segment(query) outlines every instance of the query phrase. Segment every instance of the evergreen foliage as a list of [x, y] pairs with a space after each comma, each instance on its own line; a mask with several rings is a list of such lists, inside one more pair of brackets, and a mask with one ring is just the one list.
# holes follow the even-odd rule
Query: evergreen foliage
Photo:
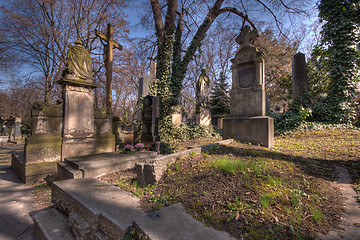
[[[358, 76], [358, 66], [359, 56], [357, 47], [359, 43], [359, 26], [360, 4], [358, 0], [349, 0], [345, 1], [337, 0], [321, 0], [318, 7], [320, 12], [319, 17], [324, 23], [322, 30], [322, 40], [321, 51], [324, 51], [326, 58], [326, 66], [330, 79], [328, 96], [317, 104], [316, 109], [322, 110], [322, 114], [317, 114], [317, 120], [335, 123], [348, 123], [354, 120], [355, 115], [354, 106], [354, 99], [356, 92], [356, 84]], [[319, 112], [314, 109], [314, 113]]]
[[230, 112], [230, 104], [229, 89], [229, 85], [226, 81], [226, 78], [223, 72], [221, 72], [219, 77], [215, 82], [213, 88], [211, 89], [210, 102], [210, 107], [212, 116], [221, 116], [228, 115]]

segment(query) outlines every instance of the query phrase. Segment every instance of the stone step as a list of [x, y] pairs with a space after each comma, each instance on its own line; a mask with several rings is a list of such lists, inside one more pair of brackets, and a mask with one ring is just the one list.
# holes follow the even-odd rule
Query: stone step
[[78, 179], [66, 180], [54, 182], [52, 186], [52, 201], [56, 207], [65, 213], [68, 217], [69, 224], [76, 238], [85, 239], [121, 239], [127, 233], [135, 219], [145, 217], [146, 214], [140, 209], [140, 203], [138, 198], [134, 197], [129, 193], [114, 186], [105, 183], [95, 178], [80, 178]]
[[157, 240], [213, 240], [211, 239], [218, 240], [218, 239], [225, 240], [235, 240], [236, 238], [231, 237], [228, 233], [215, 230], [206, 226], [186, 213], [184, 207], [179, 203], [166, 207], [150, 214], [145, 217], [134, 220], [134, 226], [137, 234], [144, 237], [140, 239]]
[[38, 212], [34, 217], [34, 234], [38, 240], [70, 240], [75, 239], [71, 232], [70, 226], [67, 221], [67, 217], [59, 211], [53, 208]]
[[122, 170], [135, 167], [135, 163], [145, 160], [149, 160], [157, 157], [157, 152], [143, 152], [131, 154], [125, 154], [117, 152], [110, 152], [108, 153], [104, 153], [81, 156], [75, 157], [65, 158], [63, 162], [58, 163], [58, 172], [60, 179], [64, 180], [67, 179], [72, 179], [86, 177], [98, 177], [105, 174]]

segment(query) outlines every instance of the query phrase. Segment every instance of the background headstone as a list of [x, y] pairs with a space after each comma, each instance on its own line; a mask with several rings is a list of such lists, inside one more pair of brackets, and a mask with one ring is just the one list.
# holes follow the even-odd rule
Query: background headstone
[[198, 80], [196, 86], [196, 104], [195, 117], [195, 121], [197, 125], [209, 126], [211, 123], [211, 116], [209, 102], [209, 87], [210, 81], [208, 76], [206, 73], [205, 69], [202, 69]]
[[142, 120], [142, 128], [141, 141], [147, 149], [148, 148], [154, 149], [155, 145], [155, 141], [156, 142], [160, 141], [160, 139], [158, 131], [158, 121], [159, 115], [158, 102], [158, 98], [154, 96], [146, 96], [144, 99], [143, 103]]
[[299, 52], [299, 53], [293, 56], [292, 65], [292, 96], [294, 100], [297, 96], [299, 96], [303, 95], [306, 91], [309, 91], [309, 86], [307, 73], [307, 69], [305, 57], [305, 54]]
[[21, 118], [15, 118], [15, 130], [14, 134], [15, 140], [17, 140], [21, 139]]

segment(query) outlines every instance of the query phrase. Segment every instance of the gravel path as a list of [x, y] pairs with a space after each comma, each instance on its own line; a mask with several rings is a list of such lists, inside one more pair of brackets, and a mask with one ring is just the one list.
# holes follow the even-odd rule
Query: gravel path
[[360, 240], [360, 205], [356, 201], [355, 197], [356, 193], [351, 183], [351, 178], [347, 170], [342, 167], [336, 166], [336, 170], [338, 175], [338, 179], [337, 183], [336, 183], [342, 192], [345, 198], [344, 207], [346, 214], [342, 219], [342, 221], [340, 224], [341, 230], [332, 231], [325, 235], [320, 236], [318, 240]]

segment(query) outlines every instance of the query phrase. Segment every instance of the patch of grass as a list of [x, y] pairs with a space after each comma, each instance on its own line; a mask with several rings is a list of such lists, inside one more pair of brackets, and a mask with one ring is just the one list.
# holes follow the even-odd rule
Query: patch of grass
[[318, 224], [323, 220], [323, 214], [321, 209], [317, 208], [313, 208], [312, 210], [311, 208], [311, 212], [313, 216], [314, 221]]
[[[315, 239], [318, 232], [328, 231], [340, 221], [341, 213], [341, 200], [338, 191], [331, 186], [331, 182], [335, 180], [334, 164], [338, 164], [348, 168], [355, 180], [360, 183], [360, 155], [358, 151], [360, 147], [360, 132], [343, 129], [339, 130], [326, 130], [306, 132], [297, 132], [276, 138], [274, 150], [268, 150], [258, 146], [235, 142], [207, 150], [205, 154], [194, 154], [177, 161], [169, 167], [157, 186], [151, 190], [138, 195], [154, 210], [180, 201], [190, 214], [207, 225], [229, 233], [236, 238], [257, 239]], [[353, 184], [355, 189], [360, 190], [360, 184]], [[131, 192], [137, 189], [131, 187]]]
[[218, 169], [226, 173], [229, 173], [234, 174], [236, 171], [241, 170], [245, 170], [246, 168], [246, 164], [240, 160], [238, 159], [221, 158], [217, 158], [210, 162], [209, 161], [210, 166]]
[[260, 204], [262, 208], [268, 208], [269, 206], [269, 204], [271, 197], [269, 194], [264, 194], [266, 195], [260, 195]]

